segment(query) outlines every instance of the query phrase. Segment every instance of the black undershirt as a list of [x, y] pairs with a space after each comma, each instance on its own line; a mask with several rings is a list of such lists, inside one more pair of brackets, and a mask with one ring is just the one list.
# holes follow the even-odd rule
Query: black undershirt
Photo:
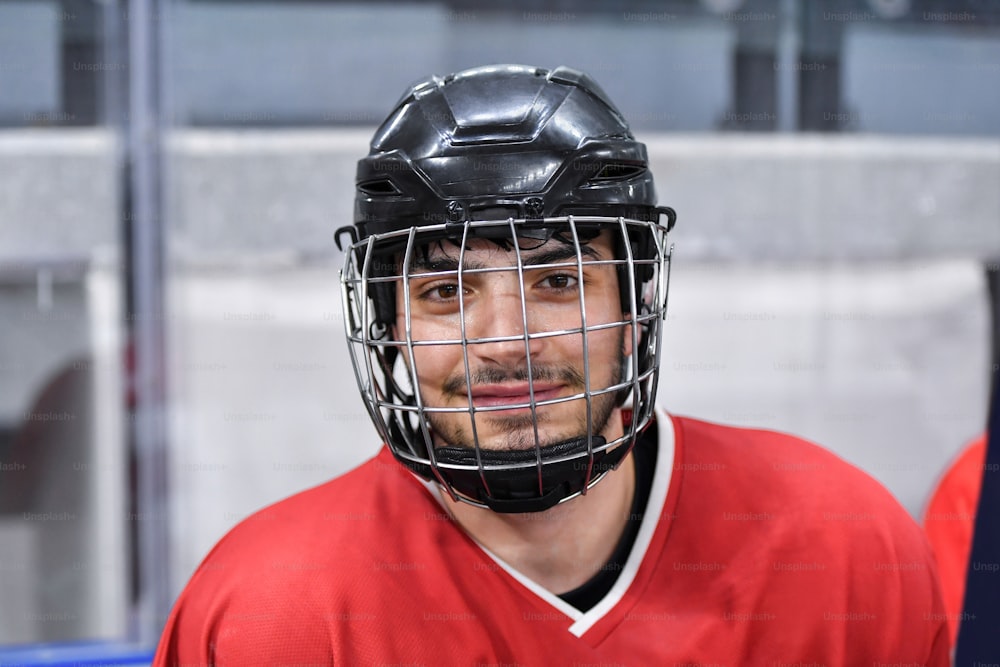
[[610, 558], [592, 578], [580, 586], [560, 595], [561, 599], [583, 612], [589, 610], [608, 593], [618, 578], [633, 547], [649, 498], [654, 475], [657, 456], [657, 426], [655, 422], [639, 437], [633, 450], [633, 463], [636, 474], [635, 492], [629, 517], [622, 536]]

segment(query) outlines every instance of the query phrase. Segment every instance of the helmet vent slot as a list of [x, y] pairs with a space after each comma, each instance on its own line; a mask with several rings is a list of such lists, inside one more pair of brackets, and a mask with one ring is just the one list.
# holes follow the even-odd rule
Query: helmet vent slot
[[595, 183], [621, 181], [629, 180], [646, 172], [646, 165], [634, 164], [613, 163], [611, 164], [605, 164], [588, 182]]
[[370, 196], [390, 196], [402, 194], [401, 192], [389, 179], [379, 179], [381, 180], [370, 181], [363, 183], [357, 185], [358, 190]]

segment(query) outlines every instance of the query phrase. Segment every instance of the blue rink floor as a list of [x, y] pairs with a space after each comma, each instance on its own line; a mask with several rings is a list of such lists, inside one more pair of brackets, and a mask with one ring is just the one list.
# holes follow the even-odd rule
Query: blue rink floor
[[83, 642], [35, 645], [18, 647], [0, 648], [0, 667], [53, 667], [57, 666], [90, 667], [109, 667], [141, 665], [145, 666], [151, 663], [155, 649], [152, 647], [110, 642]]

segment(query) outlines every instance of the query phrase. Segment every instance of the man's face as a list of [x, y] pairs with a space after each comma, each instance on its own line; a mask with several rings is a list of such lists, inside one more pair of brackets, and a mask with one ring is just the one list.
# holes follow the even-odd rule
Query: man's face
[[[616, 270], [614, 264], [594, 265], [587, 262], [614, 259], [609, 233], [605, 232], [590, 241], [581, 241], [582, 275], [576, 265], [576, 249], [571, 240], [520, 240], [523, 284], [517, 273], [517, 249], [481, 239], [470, 240], [464, 253], [461, 292], [457, 275], [460, 249], [457, 244], [445, 242], [428, 245], [426, 255], [415, 252], [410, 267], [409, 294], [412, 341], [453, 341], [446, 343], [414, 346], [413, 351], [424, 407], [462, 408], [454, 414], [428, 413], [436, 444], [472, 447], [475, 440], [485, 449], [525, 449], [536, 445], [535, 421], [539, 445], [544, 446], [583, 436], [587, 433], [586, 370], [580, 299], [581, 287], [585, 295], [587, 327], [615, 323], [621, 324], [586, 333], [591, 393], [621, 382], [625, 359], [631, 352], [631, 330], [622, 311]], [[605, 434], [616, 407], [615, 391], [592, 397], [591, 418], [594, 434]], [[405, 295], [401, 285], [397, 286], [396, 339], [405, 338]], [[532, 385], [535, 403], [576, 396], [570, 400], [531, 408], [519, 406], [529, 402]], [[525, 320], [529, 335], [577, 329], [574, 333], [531, 338], [525, 345]], [[517, 337], [508, 340], [468, 343], [463, 354], [463, 311], [466, 341], [500, 337]], [[469, 413], [470, 393], [476, 416]]]

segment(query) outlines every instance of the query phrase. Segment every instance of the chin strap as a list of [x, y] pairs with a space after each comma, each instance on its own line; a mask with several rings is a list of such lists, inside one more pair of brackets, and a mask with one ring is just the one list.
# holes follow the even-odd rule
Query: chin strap
[[[535, 448], [519, 450], [478, 450], [484, 470], [480, 473], [475, 449], [466, 447], [443, 447], [435, 450], [438, 471], [444, 480], [455, 492], [484, 504], [497, 513], [530, 513], [548, 510], [564, 499], [583, 491], [588, 481], [588, 438], [581, 437], [540, 448], [541, 467], [537, 464], [538, 452]], [[624, 444], [611, 451], [594, 451], [589, 481], [617, 467], [631, 449], [631, 445]], [[425, 462], [402, 461], [409, 468], [428, 481], [437, 481], [430, 466]], [[591, 451], [601, 448], [608, 442], [601, 436], [594, 436], [589, 439]], [[466, 466], [462, 470], [448, 466]]]

